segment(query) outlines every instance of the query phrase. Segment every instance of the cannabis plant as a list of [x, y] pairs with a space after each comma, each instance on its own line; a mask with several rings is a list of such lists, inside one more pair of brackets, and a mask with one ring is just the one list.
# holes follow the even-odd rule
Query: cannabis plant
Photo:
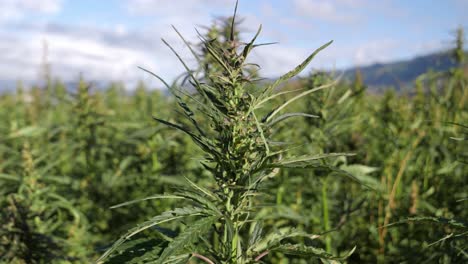
[[25, 143], [22, 153], [22, 174], [12, 179], [16, 182], [16, 190], [0, 199], [0, 205], [2, 209], [0, 213], [0, 262], [5, 263], [68, 263], [76, 261], [83, 261], [86, 252], [84, 244], [86, 240], [86, 221], [81, 213], [68, 200], [56, 193], [55, 189], [47, 184], [40, 170], [35, 167], [35, 161], [28, 143]]
[[[190, 258], [197, 258], [207, 263], [249, 263], [260, 262], [276, 252], [288, 255], [317, 258], [325, 260], [343, 259], [352, 253], [352, 251], [342, 256], [334, 256], [319, 248], [312, 246], [319, 235], [311, 235], [289, 226], [276, 229], [264, 229], [261, 220], [255, 219], [256, 211], [264, 205], [258, 197], [264, 194], [262, 188], [263, 184], [276, 175], [281, 168], [320, 168], [333, 169], [321, 160], [346, 154], [339, 153], [310, 155], [291, 158], [282, 158], [288, 149], [272, 139], [276, 126], [286, 119], [296, 117], [312, 117], [305, 113], [282, 113], [288, 105], [305, 96], [334, 84], [329, 83], [306, 90], [294, 91], [296, 95], [279, 105], [266, 109], [269, 103], [282, 93], [275, 90], [279, 85], [296, 75], [307, 66], [317, 53], [330, 45], [331, 41], [322, 46], [306, 58], [304, 62], [269, 85], [258, 92], [254, 82], [246, 73], [247, 59], [252, 50], [258, 46], [255, 42], [261, 30], [261, 26], [250, 42], [242, 43], [234, 36], [235, 13], [234, 13], [227, 47], [219, 46], [216, 41], [204, 39], [204, 46], [221, 70], [211, 72], [201, 80], [185, 63], [178, 54], [167, 42], [162, 40], [177, 56], [186, 69], [192, 86], [197, 91], [197, 95], [191, 95], [184, 91], [168, 84], [156, 75], [174, 95], [190, 126], [174, 123], [154, 116], [155, 120], [189, 135], [205, 154], [202, 164], [212, 175], [214, 188], [204, 187], [187, 178], [188, 188], [177, 188], [170, 194], [156, 195], [139, 200], [127, 202], [116, 206], [121, 207], [145, 200], [158, 199], [178, 199], [187, 203], [186, 207], [179, 207], [156, 216], [130, 230], [118, 240], [99, 258], [98, 262], [117, 260], [118, 255], [130, 262], [151, 261], [158, 263], [185, 263]], [[159, 225], [177, 220], [183, 225], [177, 233], [169, 232]], [[153, 236], [147, 239], [152, 243], [145, 243], [142, 237], [136, 235], [151, 229], [158, 234], [159, 241]], [[200, 114], [209, 124], [203, 127], [197, 119]], [[181, 37], [196, 57], [197, 54], [185, 39]], [[128, 256], [139, 252], [139, 256], [129, 260]]]
[[[436, 216], [413, 216], [388, 225], [382, 228], [393, 227], [404, 224], [411, 225], [415, 223], [426, 226], [427, 229], [437, 230], [440, 237], [435, 241], [426, 242], [422, 251], [431, 251], [431, 259], [436, 259], [444, 263], [459, 263], [466, 262], [468, 259], [467, 249], [468, 231], [468, 223], [459, 216], [451, 218]], [[463, 135], [460, 137], [451, 137], [452, 140], [459, 141], [462, 146], [466, 147], [468, 127], [461, 124], [453, 123], [452, 125], [457, 126], [463, 129]], [[452, 197], [452, 199], [458, 199], [454, 202], [461, 204], [467, 202], [466, 191], [462, 191], [462, 198]], [[466, 166], [466, 153], [460, 153], [460, 158], [459, 162], [464, 166]]]

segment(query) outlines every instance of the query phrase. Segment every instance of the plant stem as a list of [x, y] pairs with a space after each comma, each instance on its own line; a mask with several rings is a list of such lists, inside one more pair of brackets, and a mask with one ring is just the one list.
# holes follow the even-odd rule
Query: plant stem
[[[327, 179], [326, 179], [322, 181], [322, 200], [323, 216], [323, 220], [325, 232], [329, 231], [330, 229], [329, 216], [328, 207], [327, 194], [327, 190], [328, 184]], [[325, 237], [326, 248], [327, 252], [331, 252], [331, 239], [330, 235]]]

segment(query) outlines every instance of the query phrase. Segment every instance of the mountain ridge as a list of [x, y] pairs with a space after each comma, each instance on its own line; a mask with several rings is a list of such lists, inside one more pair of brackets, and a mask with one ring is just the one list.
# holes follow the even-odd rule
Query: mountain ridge
[[[397, 90], [401, 90], [411, 85], [417, 77], [431, 70], [434, 71], [446, 71], [457, 66], [456, 62], [452, 59], [452, 55], [451, 51], [442, 51], [418, 56], [411, 59], [402, 60], [386, 63], [376, 63], [366, 66], [358, 66], [349, 68], [344, 71], [344, 78], [348, 80], [352, 80], [355, 78], [356, 72], [360, 72], [364, 84], [372, 90], [380, 90], [392, 87]], [[465, 56], [468, 56], [468, 52], [465, 51]]]

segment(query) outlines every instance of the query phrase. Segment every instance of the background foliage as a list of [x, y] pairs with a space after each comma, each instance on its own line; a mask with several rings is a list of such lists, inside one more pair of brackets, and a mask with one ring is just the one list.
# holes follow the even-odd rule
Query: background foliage
[[[356, 251], [344, 263], [462, 263], [468, 260], [467, 241], [468, 154], [467, 150], [468, 100], [465, 54], [462, 49], [463, 35], [460, 31], [452, 57], [454, 68], [441, 72], [432, 71], [420, 75], [407, 93], [398, 93], [389, 87], [383, 94], [368, 93], [358, 71], [353, 82], [339, 81], [329, 88], [309, 94], [288, 107], [290, 112], [311, 114], [317, 117], [297, 116], [285, 120], [274, 128], [275, 141], [268, 144], [286, 145], [294, 155], [337, 153], [355, 153], [325, 159], [315, 168], [299, 168], [281, 169], [261, 187], [262, 195], [251, 201], [269, 206], [255, 208], [253, 222], [261, 222], [264, 230], [272, 231], [273, 236], [286, 234], [286, 228], [295, 227], [294, 232], [315, 235], [301, 238], [284, 237], [286, 243], [298, 242], [305, 247], [325, 249], [320, 254], [341, 255], [356, 246]], [[152, 115], [168, 122], [190, 126], [192, 120], [181, 118], [188, 113], [179, 99], [193, 97], [193, 87], [186, 90], [175, 99], [158, 90], [149, 90], [142, 82], [131, 94], [118, 82], [103, 90], [95, 89], [83, 79], [71, 90], [58, 80], [48, 79], [46, 87], [23, 88], [19, 82], [16, 92], [1, 94], [0, 102], [0, 261], [6, 263], [81, 263], [95, 260], [106, 251], [118, 237], [139, 224], [170, 210], [175, 214], [183, 215], [185, 211], [178, 211], [180, 200], [153, 199], [111, 209], [113, 205], [188, 188], [191, 184], [212, 190], [217, 186], [211, 175], [213, 167], [207, 166], [206, 157], [190, 136], [153, 120]], [[191, 229], [199, 231], [219, 220], [215, 215], [196, 222], [172, 222], [145, 230], [123, 245], [106, 260], [115, 263], [131, 262], [146, 263], [159, 258], [172, 242]], [[204, 36], [213, 46], [194, 46], [199, 58], [201, 79], [214, 85], [224, 80], [211, 78], [223, 70], [214, 55], [207, 47], [230, 48], [231, 20], [214, 23]], [[315, 71], [275, 89], [277, 96], [265, 103], [270, 110], [305, 91], [331, 83], [336, 77], [328, 73]], [[284, 244], [281, 249], [257, 259], [266, 263], [310, 263], [307, 258], [288, 254], [301, 248]], [[265, 81], [249, 83], [245, 89], [265, 90], [271, 83]], [[175, 250], [168, 262], [187, 262], [187, 255], [177, 255]], [[170, 87], [178, 90], [188, 86], [187, 79], [182, 78]], [[252, 80], [259, 78], [254, 66], [244, 69]], [[209, 115], [197, 120], [201, 127], [209, 128]], [[259, 227], [252, 226], [248, 233], [259, 233]], [[252, 244], [262, 247], [260, 240]], [[344, 173], [352, 178], [341, 177]]]

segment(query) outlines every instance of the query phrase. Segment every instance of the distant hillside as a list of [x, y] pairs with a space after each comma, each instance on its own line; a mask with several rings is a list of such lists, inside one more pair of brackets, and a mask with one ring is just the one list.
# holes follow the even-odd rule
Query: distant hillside
[[390, 86], [395, 88], [398, 90], [410, 84], [420, 75], [430, 70], [439, 71], [445, 71], [455, 66], [454, 62], [451, 58], [449, 52], [440, 52], [414, 58], [414, 59], [388, 63], [383, 64], [379, 63], [368, 66], [351, 68], [345, 71], [344, 76], [347, 79], [353, 79], [357, 69], [361, 72], [363, 78], [363, 82], [373, 90], [379, 90]]

